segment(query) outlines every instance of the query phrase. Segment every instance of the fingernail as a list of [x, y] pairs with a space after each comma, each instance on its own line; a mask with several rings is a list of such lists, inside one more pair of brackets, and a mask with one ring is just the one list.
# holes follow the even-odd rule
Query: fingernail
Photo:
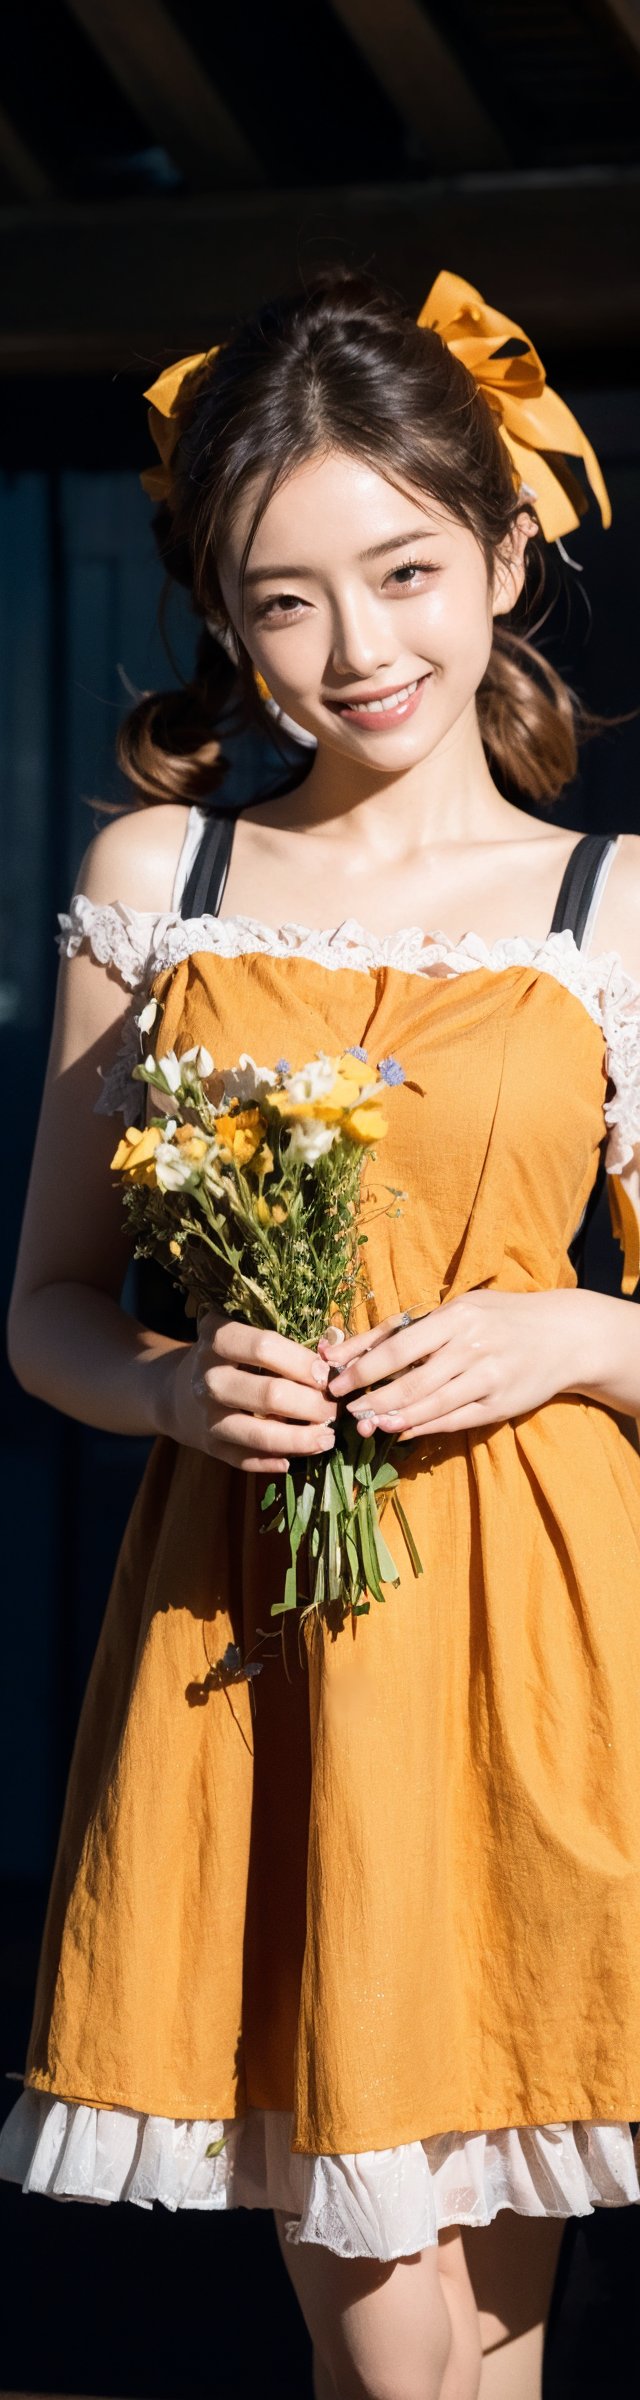
[[314, 1379], [321, 1386], [325, 1387], [327, 1383], [329, 1372], [329, 1367], [327, 1363], [315, 1357], [312, 1362], [311, 1371]]
[[323, 1428], [320, 1438], [320, 1446], [323, 1448], [329, 1448], [333, 1446], [334, 1442], [334, 1433], [332, 1428], [327, 1427]]

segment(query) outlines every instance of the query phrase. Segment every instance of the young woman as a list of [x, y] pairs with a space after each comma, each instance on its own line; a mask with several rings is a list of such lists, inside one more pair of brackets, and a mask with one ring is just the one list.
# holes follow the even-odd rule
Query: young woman
[[[169, 571], [188, 582], [205, 625], [198, 677], [186, 695], [149, 696], [128, 720], [122, 751], [139, 803], [90, 842], [61, 935], [60, 992], [9, 1323], [12, 1364], [22, 1385], [85, 1423], [156, 1438], [123, 1541], [78, 1731], [43, 1944], [24, 2090], [3, 2131], [3, 2170], [34, 2190], [180, 2206], [269, 2205], [314, 2344], [317, 2400], [471, 2400], [480, 2383], [480, 2323], [459, 2229], [487, 2227], [500, 2209], [549, 2220], [640, 2197], [631, 2126], [640, 2113], [640, 1457], [629, 1436], [640, 1413], [640, 1327], [635, 1308], [580, 1287], [571, 1253], [604, 1158], [631, 1291], [638, 1276], [640, 1116], [640, 841], [584, 841], [525, 806], [552, 802], [575, 769], [578, 703], [509, 623], [550, 540], [578, 519], [577, 485], [560, 452], [587, 448], [527, 347], [497, 356], [511, 327], [448, 276], [446, 335], [347, 273], [267, 310], [222, 349], [160, 380], [152, 422], [161, 448], [159, 539]], [[119, 1306], [128, 1252], [110, 1166], [116, 1110], [135, 1122], [150, 995], [162, 1004], [156, 1049], [205, 1041], [217, 1063], [359, 1047], [390, 1079], [384, 1178], [404, 1188], [403, 1214], [371, 1222], [367, 1286], [352, 1338], [317, 1351], [209, 1314], [194, 1344], [153, 1333]], [[340, 1408], [395, 1434], [404, 1500], [424, 1564], [353, 1627], [268, 1637], [283, 1570], [279, 1537], [259, 1534], [263, 1477], [330, 1445]], [[233, 671], [218, 636], [234, 649], [242, 688], [295, 724], [309, 752], [289, 788], [225, 826], [211, 799], [222, 772], [217, 731]], [[264, 1664], [254, 1691], [205, 1684], [231, 1639]]]

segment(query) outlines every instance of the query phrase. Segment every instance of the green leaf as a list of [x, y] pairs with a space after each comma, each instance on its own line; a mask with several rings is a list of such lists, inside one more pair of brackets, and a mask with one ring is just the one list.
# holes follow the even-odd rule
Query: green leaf
[[303, 1533], [307, 1530], [316, 1493], [316, 1482], [306, 1479], [298, 1503], [298, 1517]]
[[279, 1602], [273, 1603], [270, 1611], [271, 1615], [275, 1615], [288, 1612], [296, 1607], [297, 1597], [297, 1570], [295, 1556], [290, 1562], [286, 1572], [283, 1599]]
[[384, 1594], [380, 1585], [376, 1558], [371, 1536], [368, 1495], [361, 1493], [357, 1503], [357, 1515], [366, 1581], [366, 1585], [377, 1601], [384, 1601]]
[[360, 1580], [360, 1559], [357, 1542], [353, 1528], [347, 1524], [344, 1534], [345, 1550], [353, 1581], [357, 1584]]
[[401, 1525], [413, 1568], [416, 1576], [422, 1574], [424, 1570], [410, 1526], [398, 1494], [394, 1491], [391, 1503]]
[[287, 1569], [284, 1591], [284, 1609], [295, 1608], [297, 1599], [297, 1566], [295, 1557], [293, 1557]]
[[261, 1510], [263, 1511], [272, 1506], [276, 1498], [276, 1485], [273, 1480], [268, 1486], [261, 1502]]
[[392, 1487], [398, 1480], [398, 1470], [385, 1460], [380, 1466], [372, 1478], [373, 1489], [376, 1491]]
[[347, 1459], [341, 1457], [341, 1468], [346, 1504], [349, 1510], [353, 1510], [354, 1500], [354, 1474], [352, 1465]]
[[396, 1585], [400, 1582], [400, 1574], [392, 1555], [385, 1541], [378, 1521], [375, 1530], [375, 1539], [378, 1567], [381, 1579]]

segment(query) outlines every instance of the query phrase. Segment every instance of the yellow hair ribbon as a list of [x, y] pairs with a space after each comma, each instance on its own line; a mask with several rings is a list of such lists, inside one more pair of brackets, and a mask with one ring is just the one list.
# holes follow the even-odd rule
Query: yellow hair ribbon
[[[435, 331], [473, 375], [499, 420], [499, 432], [511, 458], [516, 488], [524, 482], [530, 491], [544, 537], [551, 541], [576, 528], [588, 504], [580, 484], [566, 460], [581, 457], [605, 527], [611, 524], [611, 505], [595, 451], [570, 410], [546, 382], [544, 366], [522, 327], [487, 304], [474, 286], [444, 269], [433, 283], [416, 322]], [[139, 480], [152, 501], [169, 500], [173, 483], [172, 462], [180, 431], [178, 405], [184, 380], [219, 354], [220, 344], [208, 351], [191, 355], [166, 368], [143, 395], [149, 402], [149, 429], [162, 463], [145, 471]], [[505, 343], [516, 340], [522, 345], [520, 355], [501, 356]]]
[[173, 483], [172, 462], [180, 431], [177, 408], [184, 380], [217, 355], [220, 345], [208, 351], [190, 355], [163, 370], [152, 386], [147, 389], [143, 395], [150, 403], [148, 414], [149, 430], [160, 458], [162, 465], [145, 470], [140, 478], [141, 486], [153, 501], [158, 502], [169, 499]]
[[[543, 364], [523, 328], [487, 304], [475, 288], [449, 271], [442, 271], [433, 283], [416, 322], [437, 331], [450, 350], [468, 367], [500, 420], [499, 431], [512, 459], [517, 484], [523, 479], [529, 486], [544, 537], [550, 542], [576, 527], [588, 504], [580, 484], [565, 463], [565, 457], [581, 457], [605, 527], [611, 523], [611, 505], [595, 452], [569, 408], [547, 385]], [[525, 347], [520, 355], [499, 356], [504, 343], [515, 339]]]

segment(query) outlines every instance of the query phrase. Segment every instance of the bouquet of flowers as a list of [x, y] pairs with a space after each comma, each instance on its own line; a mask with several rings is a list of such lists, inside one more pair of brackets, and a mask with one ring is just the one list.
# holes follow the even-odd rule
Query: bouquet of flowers
[[[321, 1053], [294, 1073], [283, 1058], [272, 1068], [259, 1066], [245, 1053], [234, 1067], [216, 1072], [210, 1053], [201, 1045], [177, 1054], [149, 1054], [132, 1071], [158, 1098], [159, 1110], [143, 1128], [127, 1127], [110, 1165], [122, 1179], [126, 1216], [134, 1236], [134, 1255], [157, 1259], [187, 1295], [187, 1310], [198, 1317], [213, 1305], [249, 1325], [270, 1328], [314, 1348], [332, 1319], [348, 1329], [353, 1298], [362, 1280], [360, 1252], [367, 1239], [360, 1216], [363, 1163], [388, 1130], [380, 1105], [386, 1084], [405, 1080], [396, 1060], [381, 1061], [379, 1080], [359, 1046], [336, 1057]], [[349, 1414], [336, 1419], [334, 1449], [327, 1455], [296, 1459], [283, 1478], [270, 1482], [261, 1503], [267, 1525], [288, 1534], [289, 1556], [282, 1599], [271, 1610], [275, 1616], [296, 1607], [301, 1597], [317, 1612], [333, 1603], [358, 1615], [385, 1597], [382, 1584], [399, 1582], [398, 1571], [381, 1529], [381, 1511], [390, 1498], [417, 1575], [423, 1568], [397, 1491], [398, 1475], [388, 1455], [392, 1442], [379, 1435], [361, 1440]], [[144, 1035], [150, 1033], [158, 1005], [152, 1000], [137, 1021]], [[387, 1185], [395, 1214], [404, 1194]], [[299, 1588], [305, 1561], [307, 1590]]]

